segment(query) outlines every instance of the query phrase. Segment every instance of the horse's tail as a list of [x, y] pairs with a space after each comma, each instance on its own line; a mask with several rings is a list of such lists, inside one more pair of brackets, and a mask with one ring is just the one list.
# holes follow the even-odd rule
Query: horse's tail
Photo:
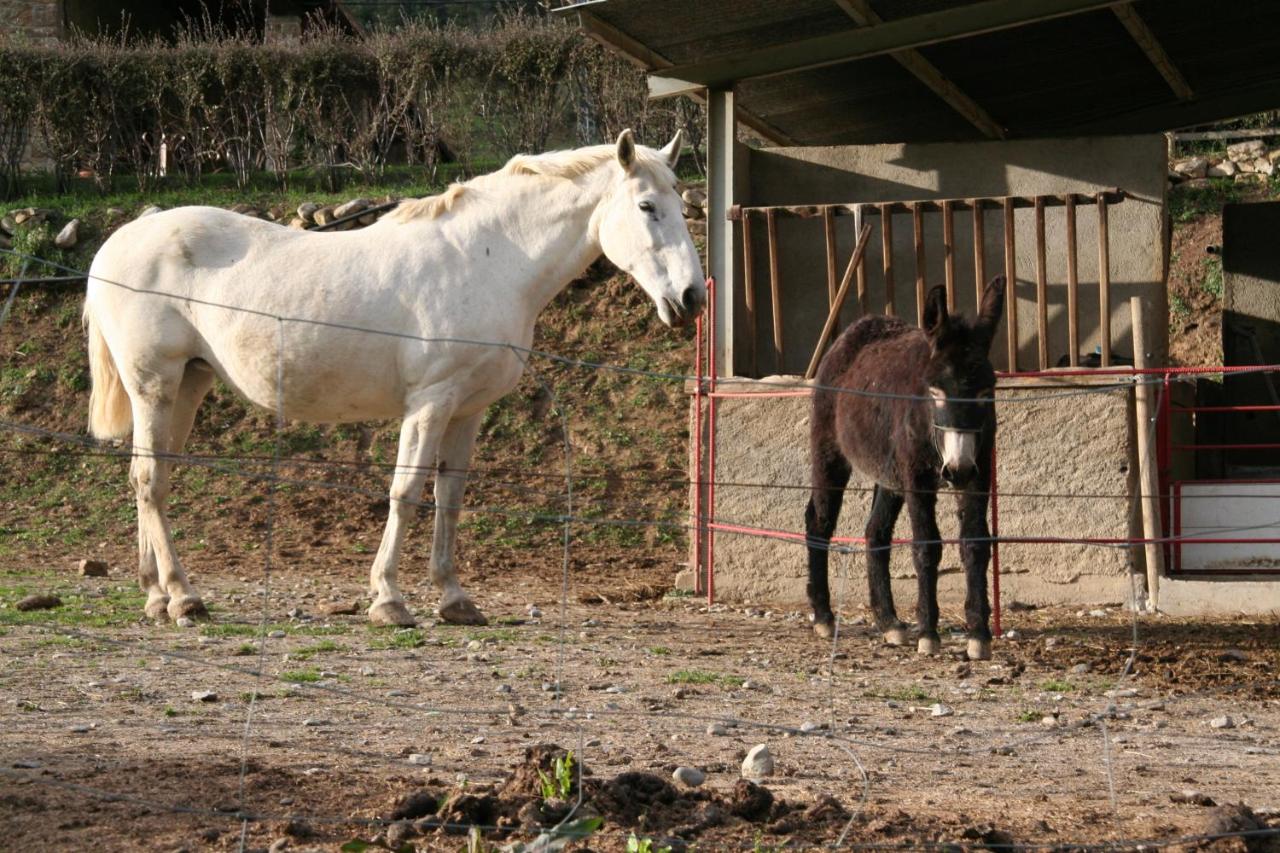
[[88, 348], [91, 382], [91, 391], [89, 405], [89, 432], [95, 437], [101, 439], [123, 438], [129, 434], [132, 426], [131, 404], [108, 346], [86, 303], [83, 319], [88, 336]]

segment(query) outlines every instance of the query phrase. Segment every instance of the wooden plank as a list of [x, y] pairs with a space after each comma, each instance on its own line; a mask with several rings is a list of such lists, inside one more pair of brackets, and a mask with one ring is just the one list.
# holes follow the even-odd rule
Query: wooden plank
[[815, 376], [823, 354], [836, 326], [852, 280], [856, 271], [862, 264], [871, 233], [871, 226], [863, 224], [852, 256], [840, 283], [837, 294], [830, 307], [828, 315], [805, 374], [805, 379], [811, 379]]
[[[1141, 500], [1147, 581], [1147, 610], [1154, 611], [1158, 609], [1160, 580], [1164, 572], [1162, 524], [1159, 503], [1159, 482], [1157, 453], [1154, 440], [1156, 408], [1152, 400], [1153, 385], [1149, 382], [1139, 382], [1135, 389], [1135, 413]], [[1130, 301], [1135, 367], [1139, 369], [1148, 368], [1143, 307], [1141, 297], [1132, 297]]]
[[888, 205], [881, 205], [881, 223], [883, 274], [885, 290], [885, 301], [884, 314], [891, 317], [896, 315], [894, 278], [892, 249], [893, 245], [892, 228], [892, 214]]
[[751, 222], [749, 217], [742, 219], [743, 254], [744, 258], [743, 269], [744, 301], [747, 318], [747, 327], [750, 331], [750, 348], [749, 355], [751, 376], [756, 378], [760, 375], [758, 367], [758, 314], [756, 310], [755, 287], [755, 273]]
[[1047, 370], [1049, 366], [1049, 337], [1048, 314], [1045, 210], [1043, 203], [1037, 203], [1035, 210], [1036, 254], [1036, 293], [1039, 370]]
[[1173, 62], [1155, 35], [1131, 4], [1125, 3], [1111, 7], [1113, 12], [1164, 79], [1170, 88], [1179, 99], [1186, 101], [1194, 97], [1193, 91], [1180, 71]]
[[912, 208], [913, 238], [915, 252], [916, 292], [916, 304], [917, 324], [923, 326], [924, 305], [927, 288], [926, 274], [926, 255], [923, 230], [923, 209], [919, 203]]
[[[919, 52], [913, 49], [891, 53], [892, 58], [986, 136], [993, 139], [1003, 139], [1006, 135], [1005, 129], [988, 114], [983, 108], [943, 74]], [[869, 0], [833, 0], [836, 4], [862, 27], [882, 25], [884, 21], [871, 6]]]
[[[859, 316], [866, 316], [870, 313], [870, 309], [866, 270], [865, 254], [860, 260], [856, 271], [857, 291], [857, 298], [859, 309]], [[854, 217], [855, 234], [860, 235], [864, 224], [863, 205], [856, 205]]]
[[950, 201], [944, 201], [942, 209], [943, 227], [944, 265], [945, 283], [948, 311], [954, 313], [956, 309], [955, 276], [954, 223], [952, 205]]
[[985, 255], [985, 219], [982, 200], [974, 200], [971, 207], [972, 219], [975, 293], [976, 297], [975, 306], [981, 306], [987, 275]]
[[776, 216], [772, 212], [766, 217], [772, 311], [774, 358], [774, 371], [781, 376], [785, 371], [785, 364], [781, 310], [781, 293]]
[[1106, 367], [1111, 365], [1111, 323], [1110, 300], [1109, 239], [1109, 221], [1107, 200], [1099, 193], [1096, 203], [1098, 215], [1099, 289], [1099, 331], [1101, 350], [1101, 366]]
[[1007, 284], [1006, 306], [1005, 311], [1007, 330], [1007, 371], [1016, 373], [1018, 369], [1018, 317], [1015, 230], [1014, 206], [1011, 199], [1006, 199], [1003, 208], [1004, 265]]
[[1068, 197], [1066, 204], [1066, 242], [1067, 260], [1069, 364], [1073, 368], [1078, 366], [1080, 345], [1079, 338], [1078, 266], [1077, 227], [1076, 205], [1073, 197]]
[[823, 220], [826, 250], [826, 264], [829, 304], [829, 308], [834, 305], [838, 288], [837, 275], [837, 255], [835, 220], [834, 213], [828, 205], [824, 210]]
[[[874, 206], [868, 205], [866, 213], [878, 215], [886, 209], [894, 213], [911, 213], [917, 204], [926, 212], [941, 212], [945, 204], [950, 203], [953, 211], [971, 211], [975, 203], [987, 205], [997, 202], [1003, 204], [1011, 200], [1016, 209], [1034, 208], [1038, 196], [1012, 196], [1014, 197], [982, 198], [926, 199], [922, 200], [883, 202]], [[736, 221], [744, 216], [764, 217], [769, 210], [773, 210], [778, 217], [795, 218], [816, 218], [824, 215], [824, 210], [829, 207], [836, 216], [852, 216], [861, 203], [839, 203], [827, 205], [733, 206], [726, 211], [726, 218]], [[1128, 197], [1122, 188], [1103, 192], [1110, 205], [1119, 204]], [[1050, 195], [1040, 197], [1046, 207], [1065, 206], [1067, 196]], [[1096, 200], [1096, 194], [1077, 194], [1070, 195], [1079, 204], [1093, 204]]]
[[711, 87], [727, 87], [738, 81], [790, 73], [1026, 25], [1034, 22], [1086, 12], [1113, 5], [1117, 0], [984, 0], [978, 2], [898, 19], [873, 27], [864, 27], [769, 46], [752, 51], [740, 51], [702, 61], [660, 70], [657, 75], [698, 82]]

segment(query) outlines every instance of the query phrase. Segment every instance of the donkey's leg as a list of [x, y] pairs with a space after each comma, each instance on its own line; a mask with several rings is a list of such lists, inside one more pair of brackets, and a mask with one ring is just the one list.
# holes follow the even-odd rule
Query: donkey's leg
[[[172, 454], [181, 454], [192, 428], [198, 407], [212, 386], [214, 379], [213, 371], [203, 364], [189, 364], [185, 369], [174, 403], [167, 449]], [[144, 527], [139, 524], [140, 584], [147, 595], [146, 612], [149, 617], [154, 619], [167, 617], [170, 597], [161, 583], [155, 550], [142, 538], [146, 535]], [[157, 470], [163, 467], [166, 481], [171, 478], [174, 462], [170, 459], [156, 459]]]
[[405, 604], [396, 582], [397, 571], [406, 530], [414, 515], [448, 418], [444, 407], [428, 405], [419, 408], [403, 422], [401, 429], [396, 467], [390, 491], [391, 503], [387, 525], [371, 570], [370, 585], [374, 600], [368, 612], [372, 623], [410, 626], [416, 623]]
[[967, 654], [970, 660], [984, 660], [991, 658], [990, 607], [987, 591], [987, 572], [992, 550], [987, 519], [987, 508], [989, 489], [989, 472], [986, 465], [981, 465], [975, 480], [959, 497], [961, 554], [966, 576], [966, 605]]
[[[131, 395], [134, 424], [134, 453], [130, 471], [130, 479], [136, 494], [139, 535], [140, 575], [148, 591], [147, 613], [156, 618], [165, 612], [171, 618], [208, 615], [204, 604], [190, 585], [176, 553], [164, 507], [170, 490], [170, 464], [164, 457], [170, 446], [173, 430], [174, 405], [182, 385], [183, 364], [158, 368], [136, 387]], [[167, 595], [168, 601], [162, 612], [159, 604]]]
[[886, 642], [891, 645], [905, 645], [907, 638], [906, 626], [898, 620], [893, 600], [889, 571], [893, 530], [904, 500], [901, 494], [877, 485], [874, 490], [871, 512], [865, 530], [870, 598], [874, 619]]
[[805, 510], [806, 541], [808, 552], [808, 599], [813, 612], [815, 633], [823, 637], [831, 637], [834, 632], [835, 618], [830, 606], [828, 571], [830, 541], [837, 524], [846, 486], [851, 474], [850, 465], [837, 450], [814, 460], [811, 478], [812, 493]]
[[942, 545], [936, 519], [936, 503], [937, 497], [934, 484], [917, 481], [917, 485], [907, 497], [907, 504], [913, 535], [912, 554], [918, 585], [917, 619], [919, 631], [918, 650], [920, 654], [936, 654], [942, 649], [937, 629], [938, 619], [937, 592], [938, 568], [942, 553]]
[[434, 490], [436, 504], [431, 557], [432, 580], [443, 591], [438, 608], [441, 619], [452, 624], [485, 625], [487, 620], [466, 595], [456, 577], [453, 556], [458, 522], [474, 443], [483, 415], [483, 411], [474, 415], [453, 420], [446, 429], [441, 441]]

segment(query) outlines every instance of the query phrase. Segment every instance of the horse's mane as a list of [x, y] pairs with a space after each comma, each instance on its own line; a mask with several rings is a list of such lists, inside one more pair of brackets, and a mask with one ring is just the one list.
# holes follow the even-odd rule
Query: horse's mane
[[[534, 155], [520, 154], [514, 156], [498, 171], [477, 177], [462, 183], [455, 183], [441, 194], [403, 201], [387, 218], [400, 222], [405, 222], [419, 218], [436, 218], [452, 210], [462, 196], [482, 182], [490, 182], [504, 177], [525, 176], [568, 180], [572, 181], [589, 174], [616, 156], [616, 145], [604, 144], [576, 149], [557, 151]], [[666, 172], [673, 184], [676, 178], [665, 159], [659, 152], [636, 145], [636, 157], [639, 164]]]

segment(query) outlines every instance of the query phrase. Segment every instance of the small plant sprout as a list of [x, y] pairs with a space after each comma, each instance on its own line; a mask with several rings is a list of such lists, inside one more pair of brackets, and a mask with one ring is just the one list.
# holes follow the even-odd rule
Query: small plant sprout
[[554, 760], [552, 777], [539, 770], [539, 777], [542, 796], [544, 800], [557, 799], [563, 800], [568, 798], [573, 790], [573, 780], [574, 758], [572, 750]]

